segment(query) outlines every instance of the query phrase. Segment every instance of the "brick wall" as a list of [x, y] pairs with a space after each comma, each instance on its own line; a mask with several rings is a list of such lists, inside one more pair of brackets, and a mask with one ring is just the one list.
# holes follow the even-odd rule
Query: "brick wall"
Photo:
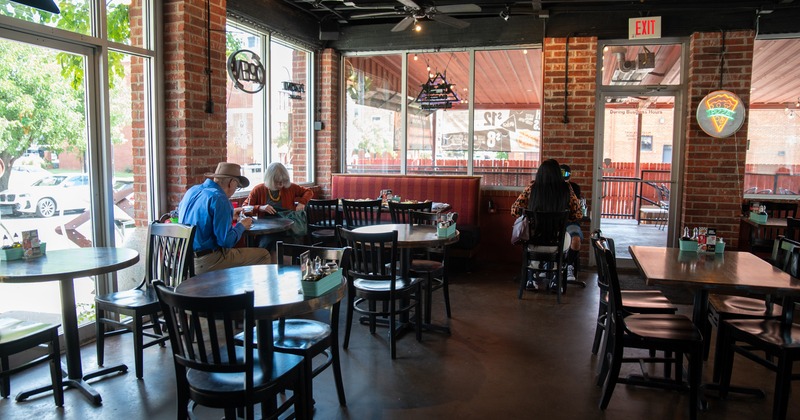
[[[747, 118], [739, 132], [725, 139], [712, 138], [700, 129], [695, 116], [698, 105], [707, 94], [720, 88], [734, 93], [740, 97], [744, 104], [748, 104], [751, 81], [754, 33], [750, 31], [724, 32], [724, 50], [723, 45], [723, 34], [719, 32], [693, 34], [690, 39], [690, 50], [688, 80], [688, 103], [686, 119], [686, 146], [684, 150], [683, 199], [681, 214], [681, 226], [708, 226], [717, 228], [717, 235], [725, 238], [728, 243], [737, 246], [742, 197], [747, 138]], [[720, 81], [720, 57], [722, 53], [724, 58], [724, 70]]]
[[322, 191], [321, 197], [330, 197], [332, 173], [341, 172], [339, 155], [340, 155], [341, 142], [339, 124], [340, 71], [341, 55], [333, 49], [327, 49], [318, 55], [317, 90], [317, 96], [316, 121], [321, 121], [324, 125], [323, 130], [315, 131], [316, 183]]
[[205, 2], [167, 0], [163, 3], [164, 19], [165, 116], [166, 122], [166, 154], [168, 197], [170, 207], [175, 207], [189, 186], [203, 181], [203, 174], [214, 170], [218, 162], [223, 160], [226, 155], [225, 42], [226, 0], [210, 0], [211, 52], [211, 99], [214, 105], [212, 114], [205, 112], [206, 102], [209, 98], [208, 77], [206, 73], [207, 53], [207, 40]]

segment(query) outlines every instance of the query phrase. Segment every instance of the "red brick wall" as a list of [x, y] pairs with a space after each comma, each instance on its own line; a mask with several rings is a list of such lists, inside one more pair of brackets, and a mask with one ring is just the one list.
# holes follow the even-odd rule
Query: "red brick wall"
[[317, 100], [316, 119], [324, 124], [323, 130], [315, 131], [316, 183], [321, 189], [323, 197], [330, 197], [332, 174], [341, 172], [339, 156], [341, 145], [339, 117], [340, 77], [341, 57], [339, 53], [331, 49], [327, 49], [318, 55], [317, 90]]
[[[681, 226], [708, 226], [717, 228], [717, 235], [725, 238], [727, 242], [736, 248], [739, 229], [739, 216], [741, 209], [748, 125], [747, 118], [739, 132], [725, 139], [715, 139], [704, 133], [697, 123], [695, 115], [699, 103], [708, 93], [721, 88], [736, 94], [748, 105], [751, 81], [754, 33], [750, 31], [734, 31], [724, 33], [724, 52], [722, 43], [723, 37], [720, 32], [693, 34], [690, 39], [690, 50], [688, 80], [688, 106], [686, 110], [686, 145], [684, 150], [683, 199], [681, 218]], [[720, 83], [720, 56], [724, 53], [724, 69], [722, 83]]]
[[175, 207], [189, 186], [203, 181], [203, 174], [213, 170], [226, 154], [226, 93], [225, 52], [226, 0], [211, 0], [211, 79], [211, 99], [214, 104], [213, 113], [205, 113], [205, 106], [208, 99], [208, 81], [206, 71], [207, 55], [207, 40], [205, 2], [167, 0], [163, 2], [164, 18], [164, 49], [166, 140], [166, 154], [168, 197], [170, 207]]

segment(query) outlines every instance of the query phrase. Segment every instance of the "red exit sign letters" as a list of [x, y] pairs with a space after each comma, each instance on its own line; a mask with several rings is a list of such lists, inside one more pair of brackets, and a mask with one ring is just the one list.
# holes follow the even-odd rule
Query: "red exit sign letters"
[[661, 16], [656, 17], [651, 17], [633, 18], [629, 19], [629, 39], [646, 39], [661, 38]]

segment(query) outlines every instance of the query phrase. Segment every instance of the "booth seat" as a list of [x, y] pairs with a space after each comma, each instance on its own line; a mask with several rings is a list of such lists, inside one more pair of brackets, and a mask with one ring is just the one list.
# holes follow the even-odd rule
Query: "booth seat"
[[394, 195], [398, 195], [404, 200], [432, 201], [446, 203], [451, 206], [449, 211], [458, 212], [457, 227], [460, 233], [460, 241], [452, 246], [451, 256], [471, 256], [479, 242], [479, 224], [481, 189], [481, 176], [439, 176], [356, 174], [333, 174], [330, 197], [342, 199], [376, 199], [382, 189], [391, 189]]

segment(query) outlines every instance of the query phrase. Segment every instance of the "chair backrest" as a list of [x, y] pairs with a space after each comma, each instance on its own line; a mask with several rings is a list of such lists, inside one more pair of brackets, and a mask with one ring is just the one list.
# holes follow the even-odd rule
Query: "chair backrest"
[[795, 240], [796, 241], [800, 241], [800, 219], [792, 217], [787, 217], [787, 227], [784, 236], [789, 239]]
[[410, 213], [414, 211], [432, 212], [432, 202], [428, 201], [419, 203], [404, 203], [389, 201], [388, 206], [392, 222], [396, 224], [407, 224], [411, 223]]
[[[253, 291], [246, 291], [241, 294], [212, 297], [194, 297], [173, 292], [158, 279], [154, 283], [169, 334], [177, 379], [180, 387], [186, 384], [186, 368], [209, 372], [232, 373], [244, 373], [245, 401], [252, 401], [254, 351], [253, 342], [254, 318], [253, 309], [254, 295]], [[245, 336], [242, 343], [234, 339], [239, 330], [236, 323], [244, 321], [243, 332]], [[237, 344], [245, 346], [237, 357]]]
[[357, 227], [381, 224], [382, 199], [372, 200], [349, 200], [343, 199], [342, 204], [344, 212], [345, 221], [347, 229], [352, 229]]
[[322, 247], [310, 245], [289, 244], [279, 241], [277, 244], [277, 263], [279, 266], [292, 265], [300, 265], [300, 257], [304, 252], [309, 251], [309, 259], [313, 260], [318, 256], [323, 263], [335, 262], [339, 267], [346, 268], [347, 264], [344, 257], [349, 250], [347, 247], [339, 248]]
[[[395, 289], [395, 282], [399, 257], [399, 249], [397, 245], [397, 231], [382, 233], [366, 233], [356, 232], [343, 228], [339, 228], [339, 234], [344, 246], [351, 247], [349, 254], [349, 261], [348, 278], [352, 279], [356, 278], [369, 281], [389, 281], [392, 293]], [[349, 281], [348, 285], [353, 284]]]
[[192, 247], [195, 231], [195, 226], [172, 223], [154, 223], [149, 226], [149, 238], [146, 251], [146, 265], [145, 281], [149, 283], [156, 279], [161, 280], [170, 287], [176, 287], [186, 278], [194, 276], [193, 252]]
[[552, 212], [546, 212], [525, 210], [527, 218], [529, 222], [529, 237], [528, 244], [539, 246], [558, 246], [559, 250], [563, 245], [569, 211], [567, 210]]
[[[436, 212], [424, 211], [411, 211], [409, 214], [409, 221], [408, 223], [420, 225], [425, 225], [436, 226], [442, 214]], [[458, 219], [458, 212], [451, 212], [451, 219], [456, 223]]]
[[611, 328], [610, 329], [612, 336], [620, 337], [624, 330], [624, 321], [625, 313], [622, 304], [622, 300], [619, 279], [617, 274], [616, 261], [612, 248], [610, 248], [607, 240], [595, 239], [592, 242], [596, 255], [600, 256], [597, 261], [599, 268], [607, 282], [608, 288], [608, 311]]
[[798, 204], [794, 202], [766, 202], [762, 204], [764, 204], [766, 212], [770, 218], [782, 218], [793, 217], [793, 218], [797, 216], [797, 208]]
[[603, 272], [601, 265], [601, 261], [604, 257], [602, 252], [604, 248], [611, 250], [612, 255], [616, 258], [615, 251], [614, 239], [602, 236], [602, 233], [599, 229], [592, 233], [592, 241], [598, 241], [604, 246], [600, 248], [593, 246], [597, 268], [598, 275], [597, 278], [597, 283], [601, 293], [605, 293], [608, 289], [608, 283]]
[[342, 221], [342, 215], [339, 209], [339, 199], [324, 200], [320, 199], [310, 199], [305, 208], [307, 216], [309, 229], [335, 229], [336, 225], [341, 225]]
[[782, 236], [780, 236], [774, 241], [773, 250], [771, 256], [771, 261], [773, 265], [795, 277], [799, 276], [797, 265], [797, 255], [800, 250], [800, 242], [792, 240]]

